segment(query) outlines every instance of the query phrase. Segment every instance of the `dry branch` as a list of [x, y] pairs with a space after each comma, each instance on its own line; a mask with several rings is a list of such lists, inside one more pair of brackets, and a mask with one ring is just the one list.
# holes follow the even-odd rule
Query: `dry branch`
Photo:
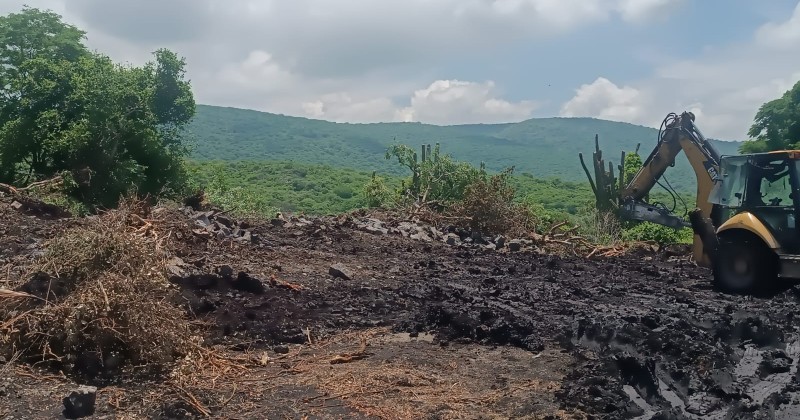
[[342, 354], [334, 356], [330, 361], [330, 364], [335, 364], [348, 363], [366, 358], [370, 354], [366, 352], [367, 345], [366, 338], [362, 338], [360, 348], [355, 352]]
[[15, 291], [11, 290], [5, 289], [0, 288], [0, 299], [25, 299], [32, 298], [42, 300], [41, 298], [31, 294], [24, 292]]

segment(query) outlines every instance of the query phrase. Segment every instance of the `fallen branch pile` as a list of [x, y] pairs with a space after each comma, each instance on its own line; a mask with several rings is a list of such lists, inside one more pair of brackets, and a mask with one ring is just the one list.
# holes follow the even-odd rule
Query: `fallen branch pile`
[[157, 235], [142, 235], [137, 225], [131, 225], [137, 203], [129, 202], [86, 223], [66, 231], [46, 244], [46, 252], [32, 263], [28, 270], [35, 274], [13, 292], [3, 292], [4, 299], [18, 302], [0, 306], [0, 353], [21, 352], [23, 359], [30, 362], [48, 362], [55, 368], [71, 373], [94, 376], [110, 365], [117, 366], [127, 363], [163, 366], [188, 353], [197, 339], [192, 334], [186, 314], [175, 304], [177, 292], [167, 282], [165, 253], [159, 251]]

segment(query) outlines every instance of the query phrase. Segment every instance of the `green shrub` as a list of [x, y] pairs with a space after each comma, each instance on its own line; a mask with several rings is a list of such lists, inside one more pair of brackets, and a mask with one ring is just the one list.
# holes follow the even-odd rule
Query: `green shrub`
[[367, 207], [371, 207], [371, 208], [391, 206], [394, 202], [394, 196], [390, 189], [387, 186], [383, 178], [378, 176], [374, 172], [372, 177], [368, 183], [363, 188], [362, 193], [362, 197]]
[[622, 238], [627, 241], [652, 241], [663, 244], [691, 243], [693, 239], [693, 231], [689, 228], [675, 229], [665, 226], [649, 222], [639, 222], [633, 226], [623, 230]]

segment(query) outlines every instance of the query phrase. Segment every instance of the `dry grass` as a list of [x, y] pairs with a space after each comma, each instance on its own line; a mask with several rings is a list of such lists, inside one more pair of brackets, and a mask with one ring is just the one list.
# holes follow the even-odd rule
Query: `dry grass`
[[166, 280], [166, 253], [161, 249], [158, 237], [141, 228], [148, 213], [141, 202], [127, 201], [119, 208], [92, 219], [83, 225], [69, 230], [48, 243], [45, 254], [32, 263], [28, 271], [32, 273], [48, 273], [51, 277], [37, 300], [31, 299], [16, 305], [8, 304], [0, 307], [0, 341], [6, 353], [20, 351], [26, 359], [55, 362], [66, 372], [76, 368], [76, 358], [94, 352], [100, 363], [113, 352], [131, 363], [163, 365], [188, 352], [194, 343], [185, 313], [174, 304], [175, 290]]
[[[367, 416], [384, 419], [407, 419], [426, 418], [436, 413], [435, 418], [448, 419], [470, 418], [479, 412], [481, 418], [508, 418], [502, 406], [510, 400], [523, 401], [535, 395], [545, 398], [560, 386], [556, 380], [545, 378], [521, 378], [511, 381], [504, 387], [491, 388], [484, 380], [486, 372], [473, 370], [474, 366], [452, 357], [422, 362], [404, 356], [388, 359], [384, 356], [376, 356], [371, 353], [387, 346], [386, 338], [392, 334], [385, 327], [343, 333], [317, 343], [303, 351], [288, 355], [285, 360], [290, 360], [287, 375], [272, 379], [274, 388], [297, 383], [317, 390], [320, 394], [302, 400], [302, 407], [310, 413], [332, 407], [345, 406]], [[542, 416], [532, 415], [527, 418], [538, 418]]]

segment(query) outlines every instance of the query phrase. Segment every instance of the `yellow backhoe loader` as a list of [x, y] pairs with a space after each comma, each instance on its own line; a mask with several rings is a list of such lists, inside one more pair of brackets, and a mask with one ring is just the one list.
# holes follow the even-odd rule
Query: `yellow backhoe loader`
[[[688, 111], [678, 115], [673, 113], [667, 116], [660, 130], [657, 144], [640, 169], [626, 186], [619, 182], [620, 187], [615, 191], [613, 207], [621, 217], [633, 220], [648, 221], [676, 228], [691, 226], [694, 233], [693, 255], [697, 264], [712, 269], [714, 285], [721, 290], [733, 293], [751, 293], [774, 286], [777, 279], [800, 279], [800, 233], [796, 224], [800, 209], [800, 150], [787, 150], [765, 153], [722, 156], [697, 128], [694, 115]], [[662, 206], [648, 203], [645, 199], [682, 150], [697, 177], [696, 209], [688, 213], [688, 222]], [[605, 186], [598, 184], [591, 183], [596, 192]], [[624, 176], [620, 169], [620, 179]]]

